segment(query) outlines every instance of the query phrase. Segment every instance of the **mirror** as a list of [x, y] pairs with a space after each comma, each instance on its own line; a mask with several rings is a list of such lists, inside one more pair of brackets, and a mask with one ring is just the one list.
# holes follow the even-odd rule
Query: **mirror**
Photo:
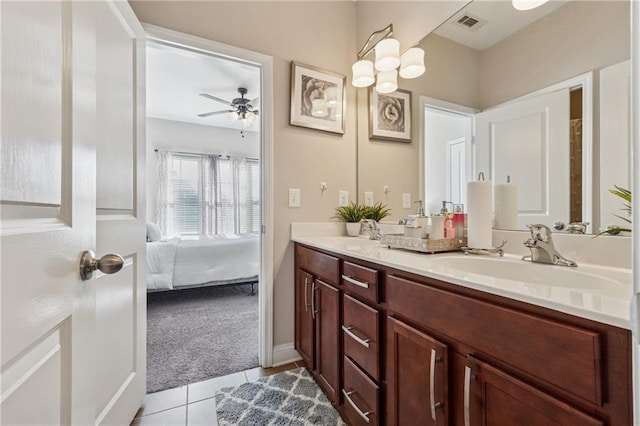
[[[581, 141], [574, 153], [550, 158], [546, 152], [555, 140], [542, 141], [536, 153], [519, 150], [523, 167], [511, 167], [519, 187], [518, 202], [521, 218], [518, 229], [528, 220], [527, 212], [537, 209], [547, 211], [551, 190], [559, 192], [553, 196], [567, 205], [558, 218], [549, 213], [546, 224], [550, 226], [558, 219], [564, 222], [589, 220], [589, 232], [597, 232], [613, 224], [623, 224], [614, 216], [621, 213], [622, 201], [608, 192], [615, 185], [630, 188], [629, 100], [630, 14], [629, 1], [554, 1], [527, 12], [516, 12], [508, 1], [475, 1], [470, 3], [418, 44], [425, 50], [426, 74], [414, 80], [399, 79], [399, 88], [413, 92], [413, 139], [411, 144], [368, 139], [367, 130], [367, 96], [364, 90], [358, 91], [358, 198], [363, 201], [365, 192], [373, 192], [374, 200], [389, 204], [394, 221], [414, 212], [414, 205], [403, 203], [409, 193], [413, 201], [425, 197], [429, 213], [438, 213], [443, 200], [457, 196], [454, 183], [457, 175], [459, 189], [479, 171], [496, 183], [506, 182], [506, 175], [495, 167], [500, 158], [505, 163], [514, 162], [512, 153], [500, 148], [505, 144], [490, 142], [492, 153], [466, 142], [456, 151], [434, 150], [424, 138], [428, 135], [425, 105], [430, 104], [441, 113], [460, 112], [476, 121], [476, 113], [498, 110], [500, 106], [540, 97], [550, 92], [566, 91], [566, 108], [570, 121], [562, 124], [569, 145], [573, 126], [573, 139]], [[451, 151], [470, 159], [455, 176], [436, 169], [433, 164], [446, 164], [452, 156]], [[479, 130], [475, 126], [461, 125], [457, 140]], [[566, 184], [558, 184], [557, 173], [567, 177]], [[582, 118], [582, 129], [570, 122]], [[540, 164], [540, 155], [547, 155], [546, 163]], [[525, 147], [531, 151], [527, 131]], [[538, 192], [530, 188], [533, 182], [538, 186]], [[515, 123], [516, 134], [522, 123]], [[440, 192], [432, 187], [441, 185]], [[383, 192], [385, 185], [391, 191]]]

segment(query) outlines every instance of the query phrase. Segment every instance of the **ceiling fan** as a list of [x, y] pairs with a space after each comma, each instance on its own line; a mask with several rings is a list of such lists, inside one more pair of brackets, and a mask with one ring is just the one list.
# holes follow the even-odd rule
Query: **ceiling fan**
[[234, 113], [238, 114], [235, 118], [239, 120], [246, 121], [249, 125], [258, 114], [259, 116], [259, 111], [253, 108], [258, 99], [257, 97], [251, 100], [244, 97], [247, 93], [247, 89], [240, 86], [237, 90], [241, 97], [236, 98], [231, 101], [228, 101], [206, 93], [201, 93], [200, 96], [228, 105], [231, 109], [209, 112], [197, 115], [200, 117], [208, 117], [214, 115], [229, 113]]

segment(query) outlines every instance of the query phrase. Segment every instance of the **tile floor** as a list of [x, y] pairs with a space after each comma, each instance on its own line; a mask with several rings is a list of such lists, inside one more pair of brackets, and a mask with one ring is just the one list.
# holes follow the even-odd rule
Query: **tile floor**
[[215, 391], [221, 387], [234, 386], [294, 368], [302, 367], [304, 363], [300, 361], [281, 366], [267, 369], [260, 367], [180, 387], [146, 395], [142, 405], [130, 426], [191, 426], [198, 425], [217, 426], [215, 398]]

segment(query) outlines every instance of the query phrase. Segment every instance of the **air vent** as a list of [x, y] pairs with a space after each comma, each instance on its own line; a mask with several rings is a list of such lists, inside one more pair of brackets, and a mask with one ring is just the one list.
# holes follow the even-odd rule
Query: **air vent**
[[468, 13], [464, 13], [457, 19], [453, 23], [457, 26], [465, 29], [469, 31], [474, 32], [488, 22], [483, 19]]

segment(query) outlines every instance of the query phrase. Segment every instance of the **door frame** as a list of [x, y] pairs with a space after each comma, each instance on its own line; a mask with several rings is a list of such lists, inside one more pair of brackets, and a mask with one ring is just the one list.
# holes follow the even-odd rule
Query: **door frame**
[[264, 107], [259, 110], [262, 117], [260, 131], [261, 159], [261, 207], [262, 215], [261, 252], [260, 289], [258, 293], [259, 337], [259, 362], [262, 367], [271, 367], [273, 363], [273, 307], [271, 302], [273, 297], [273, 147], [273, 58], [267, 55], [157, 26], [143, 23], [143, 27], [150, 42], [166, 44], [205, 54], [223, 57], [257, 66], [261, 71], [261, 81], [260, 104]]

